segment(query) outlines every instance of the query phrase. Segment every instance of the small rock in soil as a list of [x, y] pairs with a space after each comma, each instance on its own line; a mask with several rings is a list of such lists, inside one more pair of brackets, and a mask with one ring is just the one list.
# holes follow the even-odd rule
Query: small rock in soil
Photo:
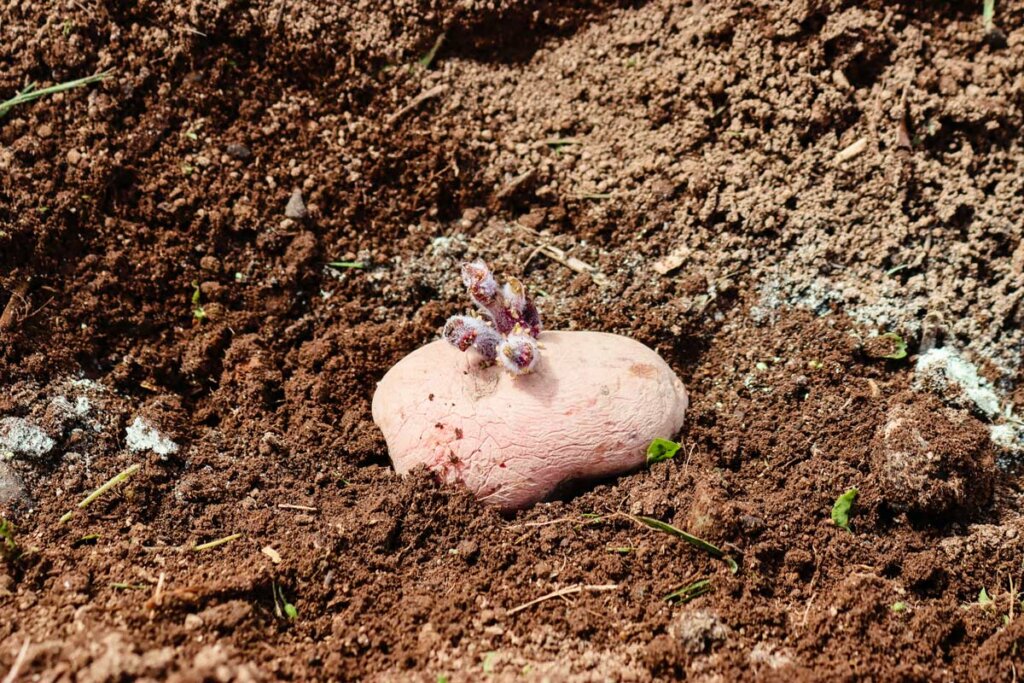
[[465, 561], [470, 562], [474, 561], [477, 557], [479, 553], [479, 546], [476, 542], [467, 539], [460, 542], [456, 549], [458, 553]]
[[197, 615], [203, 623], [217, 629], [230, 630], [238, 626], [252, 614], [253, 610], [250, 604], [240, 600], [232, 600], [223, 604], [208, 608]]
[[239, 160], [247, 160], [252, 157], [252, 152], [246, 145], [239, 143], [230, 143], [225, 147], [227, 155]]
[[39, 458], [50, 452], [55, 446], [55, 441], [39, 427], [23, 418], [15, 417], [7, 417], [0, 420], [0, 452], [6, 451], [18, 456], [33, 458]]
[[301, 190], [296, 189], [292, 194], [285, 208], [285, 216], [292, 219], [300, 219], [305, 217], [308, 213], [304, 202]]
[[730, 629], [714, 614], [706, 610], [695, 610], [681, 613], [672, 627], [673, 634], [681, 646], [687, 653], [695, 655], [707, 652], [726, 640]]
[[31, 501], [22, 479], [14, 469], [8, 463], [0, 462], [0, 510], [5, 510], [11, 506], [20, 503], [28, 505]]

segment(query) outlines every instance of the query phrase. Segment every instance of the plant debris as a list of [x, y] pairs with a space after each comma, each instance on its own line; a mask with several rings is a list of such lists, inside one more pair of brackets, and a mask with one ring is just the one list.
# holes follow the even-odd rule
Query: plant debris
[[646, 462], [648, 466], [652, 464], [664, 461], [675, 457], [681, 446], [680, 444], [666, 439], [655, 438], [648, 447], [646, 453]]
[[653, 529], [675, 536], [683, 540], [691, 545], [725, 561], [733, 574], [737, 573], [739, 565], [732, 557], [716, 546], [684, 531], [672, 525], [653, 518], [642, 516], [626, 515], [629, 519]]
[[852, 507], [858, 494], [858, 488], [851, 488], [836, 499], [831, 512], [831, 518], [836, 525], [844, 529], [849, 530], [849, 516]]

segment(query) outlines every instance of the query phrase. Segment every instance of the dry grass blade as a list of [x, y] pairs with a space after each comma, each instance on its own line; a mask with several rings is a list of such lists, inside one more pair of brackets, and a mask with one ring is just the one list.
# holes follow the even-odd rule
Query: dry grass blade
[[590, 585], [577, 584], [553, 592], [540, 597], [518, 606], [511, 609], [506, 613], [510, 616], [533, 606], [552, 599], [561, 598], [586, 591], [597, 592], [617, 590], [620, 587], [616, 584]]
[[731, 571], [734, 575], [738, 570], [738, 565], [735, 560], [721, 549], [710, 543], [688, 533], [672, 525], [650, 517], [626, 515], [626, 517], [641, 525], [675, 536], [715, 557], [722, 559], [729, 565]]
[[448, 90], [448, 85], [444, 84], [440, 84], [421, 93], [411, 100], [402, 108], [390, 115], [387, 123], [393, 124], [429, 100], [439, 96]]
[[[140, 469], [141, 465], [137, 463], [122, 471], [106, 482], [90, 494], [77, 505], [77, 509], [84, 509], [109, 490], [121, 484]], [[59, 522], [63, 524], [70, 520], [75, 513], [74, 508], [61, 517]]]
[[196, 552], [212, 549], [231, 542], [242, 537], [242, 533], [235, 533], [228, 536], [194, 546], [192, 550]]
[[11, 668], [1, 683], [13, 683], [17, 678], [24, 663], [25, 662], [30, 644], [30, 639], [26, 638]]

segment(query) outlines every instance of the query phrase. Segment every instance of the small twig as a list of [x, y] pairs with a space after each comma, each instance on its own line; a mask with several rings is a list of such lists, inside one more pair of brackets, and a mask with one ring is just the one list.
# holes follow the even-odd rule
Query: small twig
[[26, 638], [11, 668], [1, 683], [13, 683], [17, 678], [26, 659], [31, 640]]
[[235, 533], [228, 536], [194, 546], [191, 550], [198, 552], [214, 548], [229, 543], [242, 537], [242, 533]]
[[836, 154], [835, 161], [840, 163], [851, 160], [865, 151], [868, 145], [868, 140], [866, 137], [862, 137]]
[[147, 604], [151, 611], [151, 618], [155, 614], [155, 610], [162, 605], [163, 594], [166, 576], [165, 572], [161, 572], [158, 579], [153, 595]]
[[281, 509], [292, 510], [296, 510], [310, 512], [318, 512], [318, 508], [303, 505], [291, 504], [278, 504], [277, 507]]
[[560, 598], [585, 591], [591, 591], [596, 592], [618, 590], [619, 584], [591, 585], [585, 585], [577, 584], [572, 586], [558, 590], [535, 599], [511, 609], [507, 613], [509, 616], [551, 599]]
[[595, 283], [600, 286], [604, 286], [609, 284], [608, 278], [596, 267], [572, 256], [568, 256], [565, 251], [551, 245], [546, 244], [542, 244], [537, 246], [535, 253], [540, 253], [557, 262], [567, 268], [575, 272], [589, 275]]
[[[90, 494], [77, 505], [77, 509], [84, 509], [110, 489], [117, 486], [122, 483], [135, 473], [141, 468], [141, 464], [136, 463], [127, 468], [113, 477]], [[73, 509], [61, 517], [59, 521], [62, 524], [70, 520], [75, 515], [75, 510]]]
[[424, 103], [446, 92], [448, 88], [448, 84], [440, 84], [423, 92], [413, 98], [403, 107], [389, 116], [388, 123], [393, 124], [409, 113], [416, 109]]
[[530, 169], [515, 177], [496, 194], [495, 198], [499, 200], [505, 199], [513, 195], [521, 188], [535, 177], [536, 169]]

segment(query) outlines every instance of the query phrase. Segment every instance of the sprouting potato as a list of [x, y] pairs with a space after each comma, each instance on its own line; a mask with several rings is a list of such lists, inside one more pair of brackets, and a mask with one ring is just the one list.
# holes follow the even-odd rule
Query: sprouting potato
[[[496, 312], [500, 327], [469, 317], [455, 317], [445, 326], [445, 338], [420, 348], [396, 364], [380, 382], [373, 399], [373, 418], [384, 434], [395, 469], [404, 474], [422, 465], [444, 482], [464, 485], [481, 500], [504, 509], [519, 509], [545, 499], [568, 481], [606, 478], [638, 468], [645, 463], [646, 448], [654, 438], [672, 438], [681, 428], [689, 399], [682, 382], [655, 351], [628, 337], [596, 332], [540, 332], [540, 318], [519, 282], [500, 290], [487, 271], [486, 277], [466, 282], [485, 282], [483, 293], [472, 297], [483, 310]], [[503, 297], [521, 296], [512, 309], [504, 306]], [[472, 269], [487, 268], [480, 262], [467, 266]], [[515, 310], [530, 312], [517, 318]]]

